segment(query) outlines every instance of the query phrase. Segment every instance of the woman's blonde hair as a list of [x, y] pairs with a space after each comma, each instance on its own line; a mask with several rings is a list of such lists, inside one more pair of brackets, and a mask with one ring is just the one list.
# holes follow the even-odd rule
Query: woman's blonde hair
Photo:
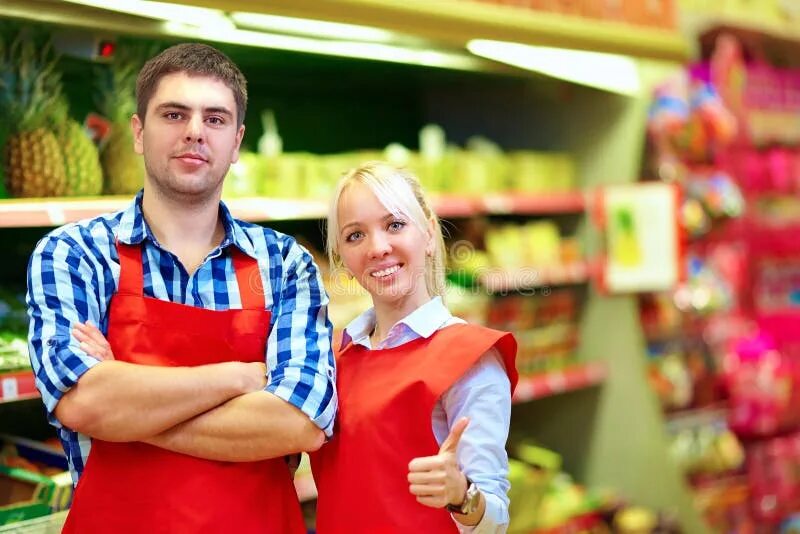
[[446, 257], [444, 241], [439, 219], [431, 209], [418, 180], [411, 172], [381, 161], [370, 161], [346, 172], [338, 183], [330, 204], [327, 221], [327, 251], [332, 267], [342, 267], [342, 261], [339, 252], [339, 240], [340, 226], [338, 218], [338, 206], [342, 193], [352, 183], [360, 183], [368, 187], [390, 213], [407, 218], [416, 225], [425, 236], [432, 225], [434, 250], [431, 256], [426, 255], [425, 274], [426, 287], [430, 295], [444, 297]]

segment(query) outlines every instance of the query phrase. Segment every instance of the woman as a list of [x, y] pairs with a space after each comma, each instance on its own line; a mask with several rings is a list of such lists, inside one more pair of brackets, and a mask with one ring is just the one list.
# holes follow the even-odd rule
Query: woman
[[510, 334], [470, 324], [452, 316], [443, 303], [445, 250], [440, 226], [413, 174], [384, 163], [372, 162], [348, 172], [339, 183], [330, 208], [328, 220], [328, 250], [332, 265], [342, 266], [371, 294], [373, 306], [345, 327], [338, 363], [339, 418], [333, 439], [310, 457], [318, 489], [317, 526], [319, 534], [398, 533], [505, 532], [508, 522], [507, 473], [508, 463], [505, 448], [509, 425], [511, 396], [517, 377], [514, 362], [516, 343]]

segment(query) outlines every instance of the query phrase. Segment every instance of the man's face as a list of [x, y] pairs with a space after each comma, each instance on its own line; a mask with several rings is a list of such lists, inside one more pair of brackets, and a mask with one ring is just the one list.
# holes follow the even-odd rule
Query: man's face
[[144, 126], [135, 114], [132, 120], [136, 152], [143, 155], [148, 177], [148, 185], [171, 197], [200, 200], [221, 192], [222, 183], [231, 163], [237, 161], [244, 128], [237, 126], [236, 105], [232, 90], [216, 78], [201, 76], [191, 76], [185, 73], [173, 73], [162, 77], [148, 105]]

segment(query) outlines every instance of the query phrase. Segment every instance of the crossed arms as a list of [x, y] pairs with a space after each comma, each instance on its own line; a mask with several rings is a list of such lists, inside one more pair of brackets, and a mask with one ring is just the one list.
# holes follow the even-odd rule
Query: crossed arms
[[[109, 301], [102, 295], [100, 279], [110, 277], [110, 270], [101, 269], [101, 277], [91, 255], [74, 243], [52, 237], [43, 240], [32, 255], [29, 272], [28, 303], [31, 317], [30, 342], [32, 362], [40, 390], [53, 422], [89, 436], [109, 441], [144, 441], [167, 449], [209, 459], [232, 461], [252, 461], [317, 449], [324, 440], [323, 429], [330, 433], [336, 403], [330, 347], [330, 325], [326, 317], [327, 299], [310, 256], [294, 243], [286, 256], [282, 290], [295, 294], [294, 305], [282, 313], [280, 302], [275, 302], [275, 323], [268, 341], [267, 361], [282, 362], [268, 371], [262, 363], [229, 362], [193, 367], [159, 367], [132, 364], [111, 359], [100, 360], [89, 355], [72, 333], [73, 326], [89, 321], [100, 325]], [[303, 343], [278, 343], [277, 334], [303, 335]], [[319, 356], [311, 359], [301, 347], [313, 346]], [[308, 390], [307, 383], [315, 386], [305, 397], [296, 392]]]

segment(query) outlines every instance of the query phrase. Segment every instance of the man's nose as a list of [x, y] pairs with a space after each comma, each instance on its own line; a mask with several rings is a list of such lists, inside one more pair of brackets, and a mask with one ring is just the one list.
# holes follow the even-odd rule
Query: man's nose
[[188, 120], [186, 125], [185, 138], [188, 143], [200, 143], [204, 142], [203, 125], [202, 117], [198, 116], [194, 116]]

